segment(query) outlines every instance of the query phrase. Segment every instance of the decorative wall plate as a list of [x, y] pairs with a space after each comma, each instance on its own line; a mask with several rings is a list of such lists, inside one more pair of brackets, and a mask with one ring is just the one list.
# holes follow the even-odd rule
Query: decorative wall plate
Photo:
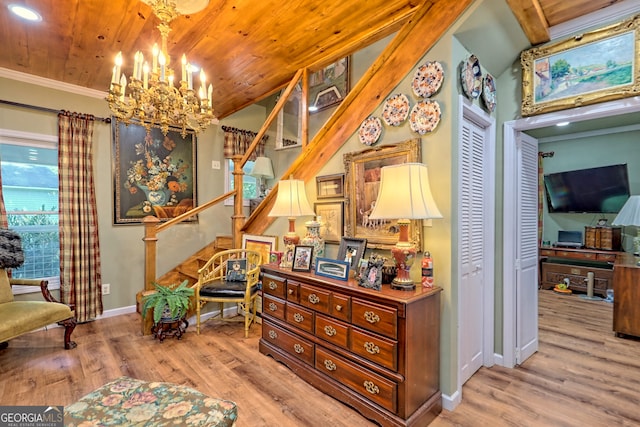
[[442, 84], [444, 76], [444, 71], [442, 65], [438, 62], [432, 61], [424, 64], [417, 69], [414, 74], [414, 78], [412, 82], [412, 88], [415, 95], [421, 97], [429, 97], [438, 91]]
[[482, 72], [478, 58], [474, 55], [470, 55], [462, 65], [461, 74], [461, 82], [463, 90], [467, 97], [474, 99], [479, 97], [482, 91]]
[[403, 94], [394, 94], [385, 101], [382, 114], [382, 117], [385, 123], [390, 126], [398, 126], [407, 119], [409, 112], [410, 106], [408, 97]]
[[380, 137], [382, 129], [382, 125], [381, 120], [377, 117], [371, 116], [363, 121], [358, 131], [358, 134], [360, 142], [365, 145], [370, 146], [376, 143]]
[[412, 109], [410, 115], [410, 124], [411, 130], [423, 135], [434, 130], [440, 121], [441, 116], [441, 112], [438, 102], [431, 100], [419, 101]]
[[482, 98], [486, 107], [489, 112], [493, 112], [495, 110], [497, 101], [496, 90], [496, 85], [495, 80], [491, 74], [487, 73], [486, 72], [483, 85]]

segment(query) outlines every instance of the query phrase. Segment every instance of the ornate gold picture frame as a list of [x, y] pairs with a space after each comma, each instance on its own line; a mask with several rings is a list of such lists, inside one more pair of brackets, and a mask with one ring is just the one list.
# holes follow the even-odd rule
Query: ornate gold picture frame
[[[380, 179], [380, 169], [384, 166], [421, 161], [420, 148], [421, 143], [419, 137], [400, 143], [380, 146], [359, 152], [346, 153], [344, 157], [345, 173], [345, 183], [347, 198], [347, 204], [345, 210], [345, 236], [367, 239], [367, 248], [391, 249], [399, 239], [399, 228], [395, 221], [383, 220], [370, 220], [368, 216], [377, 197]], [[410, 239], [417, 247], [421, 247], [420, 236], [422, 221], [418, 220], [412, 220], [409, 229]]]
[[521, 54], [522, 72], [522, 115], [527, 116], [603, 102], [640, 94], [640, 38], [638, 31], [640, 15], [619, 23], [563, 41], [527, 50]]

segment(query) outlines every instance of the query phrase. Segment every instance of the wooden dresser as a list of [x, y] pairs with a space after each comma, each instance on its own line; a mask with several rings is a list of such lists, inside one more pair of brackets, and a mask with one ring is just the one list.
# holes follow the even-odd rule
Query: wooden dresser
[[352, 407], [368, 418], [384, 426], [426, 426], [441, 412], [441, 394], [439, 387], [440, 288], [424, 289], [420, 286], [412, 292], [393, 290], [386, 284], [381, 291], [359, 287], [353, 279], [346, 282], [318, 276], [313, 273], [294, 272], [271, 265], [262, 265], [263, 316], [262, 335], [259, 346], [260, 352], [270, 356], [286, 365], [300, 377], [324, 392]]
[[618, 258], [614, 266], [614, 280], [613, 329], [617, 336], [630, 335], [640, 338], [640, 267], [637, 263], [640, 259], [631, 254], [624, 254]]

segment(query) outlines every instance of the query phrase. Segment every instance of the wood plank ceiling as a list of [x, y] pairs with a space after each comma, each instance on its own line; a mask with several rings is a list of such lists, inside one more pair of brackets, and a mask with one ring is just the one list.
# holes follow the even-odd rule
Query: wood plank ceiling
[[[181, 53], [186, 53], [190, 60], [205, 69], [213, 87], [214, 108], [218, 117], [222, 118], [269, 95], [286, 84], [300, 68], [307, 67], [313, 71], [397, 31], [414, 13], [424, 0], [288, 0], [210, 0], [205, 9], [199, 12], [179, 17], [172, 22], [168, 49], [175, 66]], [[131, 74], [134, 51], [141, 50], [150, 58], [150, 47], [160, 40], [156, 19], [148, 5], [138, 0], [82, 1], [25, 0], [24, 4], [37, 10], [44, 17], [40, 23], [26, 23], [7, 12], [8, 1], [3, 0], [0, 12], [0, 67], [106, 92], [116, 52], [122, 51], [125, 58], [124, 71]], [[533, 46], [548, 40], [548, 28], [613, 4], [617, 0], [490, 0], [507, 2]], [[435, 4], [439, 0], [425, 0]]]

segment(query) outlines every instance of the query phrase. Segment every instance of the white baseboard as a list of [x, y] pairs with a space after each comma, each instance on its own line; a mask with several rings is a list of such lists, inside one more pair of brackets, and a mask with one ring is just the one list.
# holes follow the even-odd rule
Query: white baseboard
[[455, 391], [452, 395], [448, 395], [442, 394], [442, 405], [443, 409], [450, 411], [453, 411], [461, 402], [461, 394], [459, 391]]

